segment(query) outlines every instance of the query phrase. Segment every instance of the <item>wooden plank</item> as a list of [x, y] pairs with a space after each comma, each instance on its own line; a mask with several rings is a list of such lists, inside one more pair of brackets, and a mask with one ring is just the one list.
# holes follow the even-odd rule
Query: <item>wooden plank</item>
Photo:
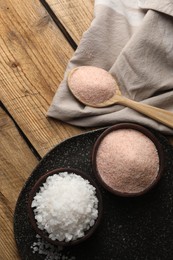
[[6, 260], [13, 259], [13, 260], [20, 259], [18, 254], [13, 236], [13, 214], [17, 198], [22, 187], [24, 183], [38, 162], [19, 133], [14, 124], [7, 114], [0, 107], [0, 234], [0, 259]]
[[46, 1], [59, 19], [68, 32], [72, 37], [77, 44], [78, 44], [82, 36], [83, 32], [85, 32], [89, 27], [94, 16], [94, 0], [60, 0], [62, 1], [56, 0], [48, 0]]
[[0, 45], [1, 49], [0, 62], [0, 73], [1, 85], [0, 98], [22, 130], [41, 156], [42, 156], [56, 144], [65, 139], [76, 134], [81, 133], [82, 130], [60, 122], [46, 118], [46, 113], [54, 95], [56, 89], [62, 79], [65, 68], [69, 59], [72, 55], [73, 51], [61, 33], [39, 1], [31, 0], [19, 1], [21, 0], [1, 0], [0, 6], [1, 10], [0, 23]]

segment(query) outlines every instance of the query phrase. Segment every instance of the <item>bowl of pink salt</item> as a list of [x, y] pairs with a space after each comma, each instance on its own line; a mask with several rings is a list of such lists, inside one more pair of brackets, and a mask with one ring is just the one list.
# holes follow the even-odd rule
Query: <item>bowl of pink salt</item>
[[52, 171], [48, 172], [40, 177], [31, 190], [28, 200], [28, 211], [31, 224], [36, 233], [51, 244], [64, 247], [65, 246], [72, 246], [81, 243], [91, 237], [99, 225], [102, 213], [102, 198], [99, 189], [90, 176], [76, 169], [64, 168], [60, 168]]
[[160, 143], [153, 133], [144, 127], [136, 124], [121, 123], [113, 126], [104, 131], [95, 142], [92, 155], [92, 162], [93, 170], [98, 180], [104, 188], [116, 195], [127, 197], [132, 196], [138, 196], [144, 194], [153, 188], [158, 182], [164, 170], [164, 159], [162, 147]]

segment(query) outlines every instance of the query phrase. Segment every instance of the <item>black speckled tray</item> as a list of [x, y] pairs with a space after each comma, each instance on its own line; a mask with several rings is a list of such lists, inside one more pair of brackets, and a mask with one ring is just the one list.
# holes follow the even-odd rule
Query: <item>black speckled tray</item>
[[[173, 260], [173, 148], [168, 143], [166, 139], [161, 135], [154, 131], [155, 136], [159, 139], [163, 146], [165, 155], [166, 168], [164, 175], [158, 185], [150, 192], [143, 196], [134, 198], [122, 198], [111, 194], [99, 186], [102, 191], [104, 212], [101, 224], [95, 234], [87, 241], [79, 245], [72, 248], [65, 249], [64, 254], [69, 254], [75, 257], [76, 260], [165, 260]], [[59, 144], [45, 156], [32, 173], [21, 192], [17, 202], [14, 217], [14, 232], [17, 246], [22, 259], [27, 260], [37, 260], [46, 259], [44, 255], [36, 254], [32, 253], [31, 246], [35, 240], [36, 235], [30, 224], [27, 213], [27, 204], [28, 194], [32, 186], [40, 176], [48, 171], [61, 167], [72, 167], [84, 171], [90, 175], [96, 180], [92, 172], [91, 161], [91, 153], [94, 143], [98, 136], [102, 133], [104, 129], [100, 129], [95, 131], [70, 138]]]

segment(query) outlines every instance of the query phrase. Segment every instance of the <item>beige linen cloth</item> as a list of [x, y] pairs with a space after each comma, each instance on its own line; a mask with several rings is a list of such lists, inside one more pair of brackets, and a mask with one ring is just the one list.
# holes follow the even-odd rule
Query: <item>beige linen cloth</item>
[[77, 49], [69, 62], [65, 72], [64, 79], [59, 86], [47, 113], [48, 116], [61, 120], [73, 125], [85, 127], [95, 127], [108, 126], [122, 122], [129, 122], [136, 123], [153, 128], [165, 134], [173, 134], [173, 130], [129, 108], [119, 105], [115, 105], [105, 108], [93, 108], [82, 104], [75, 99], [70, 92], [67, 85], [67, 72], [76, 66], [89, 65], [100, 67], [110, 72], [117, 80], [121, 91], [124, 96], [137, 101], [168, 110], [173, 112], [173, 0], [95, 0], [95, 15], [90, 27], [83, 35], [82, 39]]

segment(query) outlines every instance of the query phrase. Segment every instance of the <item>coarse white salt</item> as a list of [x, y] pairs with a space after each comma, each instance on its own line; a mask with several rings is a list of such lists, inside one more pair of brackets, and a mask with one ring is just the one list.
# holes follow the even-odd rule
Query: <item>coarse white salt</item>
[[97, 151], [96, 162], [98, 172], [101, 178], [107, 185], [113, 189], [122, 193], [128, 193], [130, 194], [142, 192], [152, 184], [155, 180], [158, 175], [159, 167], [159, 157], [158, 152], [155, 145], [147, 136], [140, 132], [136, 130], [132, 129], [118, 129], [120, 130], [115, 130], [109, 133], [102, 139]]
[[105, 70], [104, 69], [92, 66], [81, 66], [76, 69], [71, 73], [69, 81], [69, 86], [73, 93], [78, 99], [86, 104], [98, 104], [110, 99], [115, 93], [117, 87], [115, 81], [115, 79]]
[[90, 229], [91, 226], [93, 226], [98, 216], [98, 200], [96, 196], [96, 190], [94, 186], [89, 183], [89, 181], [74, 173], [61, 172], [61, 173], [49, 176], [43, 184], [39, 191], [35, 196], [32, 202], [31, 206], [34, 210], [35, 217], [39, 229], [48, 231], [49, 237], [53, 240], [64, 241], [66, 242], [75, 240], [84, 236], [86, 230]]

